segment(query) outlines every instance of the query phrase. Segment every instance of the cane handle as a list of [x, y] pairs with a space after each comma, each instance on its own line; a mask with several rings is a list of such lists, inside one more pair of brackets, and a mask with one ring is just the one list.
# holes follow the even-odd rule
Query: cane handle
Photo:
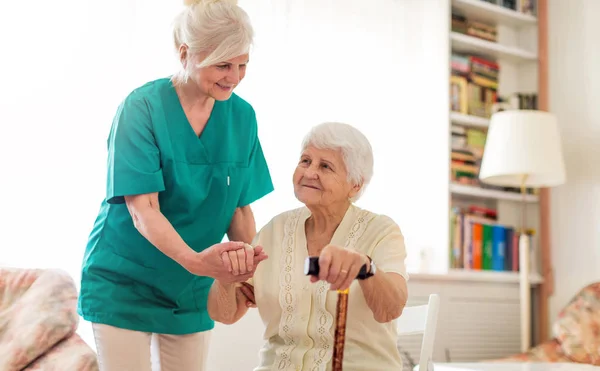
[[[318, 276], [320, 271], [319, 263], [319, 259], [318, 255], [313, 257], [309, 257], [305, 260], [304, 273], [306, 275], [314, 276]], [[364, 264], [361, 268], [356, 278], [360, 280], [368, 278], [367, 265], [368, 264]]]

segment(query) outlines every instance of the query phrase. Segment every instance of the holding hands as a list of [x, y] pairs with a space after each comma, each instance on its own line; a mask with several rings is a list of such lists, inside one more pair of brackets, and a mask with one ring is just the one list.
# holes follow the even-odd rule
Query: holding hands
[[216, 244], [203, 251], [198, 253], [194, 253], [186, 259], [184, 266], [188, 271], [196, 275], [211, 277], [225, 284], [248, 281], [252, 277], [257, 266], [260, 262], [268, 258], [262, 247], [259, 246], [255, 248], [242, 242], [230, 242]]
[[259, 262], [267, 259], [268, 257], [261, 246], [254, 247], [245, 243], [243, 247], [236, 250], [232, 250], [223, 252], [221, 257], [224, 265], [228, 270], [231, 273], [236, 276], [240, 275], [244, 276], [249, 274], [249, 279], [253, 274]]
[[332, 245], [327, 245], [321, 252], [319, 258], [319, 277], [311, 276], [311, 282], [316, 282], [320, 279], [331, 284], [331, 290], [347, 290], [359, 273], [361, 267], [366, 264], [368, 265], [370, 262], [366, 255], [361, 254], [355, 251]]

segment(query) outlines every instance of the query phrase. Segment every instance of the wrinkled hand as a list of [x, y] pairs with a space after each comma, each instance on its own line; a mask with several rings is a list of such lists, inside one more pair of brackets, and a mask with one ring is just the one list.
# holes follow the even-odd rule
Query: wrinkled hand
[[[216, 244], [199, 253], [194, 254], [186, 260], [184, 267], [193, 274], [200, 276], [204, 276], [213, 278], [225, 284], [229, 283], [242, 282], [247, 281], [253, 274], [253, 270], [244, 274], [234, 274], [232, 270], [226, 266], [223, 256], [227, 256], [228, 252], [234, 252], [238, 250], [245, 251], [246, 247], [243, 242], [230, 242]], [[259, 259], [266, 260], [266, 254]], [[258, 263], [253, 259], [254, 268]]]
[[327, 245], [321, 252], [319, 259], [319, 277], [311, 276], [311, 282], [316, 282], [319, 280], [323, 280], [331, 284], [330, 290], [344, 290], [349, 288], [353, 281], [357, 276], [362, 266], [369, 262], [368, 258], [364, 255], [352, 250], [332, 245]]
[[248, 244], [244, 244], [244, 248], [232, 251], [227, 251], [222, 254], [222, 260], [227, 270], [235, 275], [245, 275], [250, 273], [253, 274], [258, 264], [262, 261], [266, 260], [268, 257], [261, 246], [254, 247]]
[[243, 296], [246, 301], [246, 306], [250, 308], [256, 308], [256, 301], [254, 293], [254, 287], [250, 284], [246, 282], [241, 282], [239, 287], [241, 295], [243, 295]]

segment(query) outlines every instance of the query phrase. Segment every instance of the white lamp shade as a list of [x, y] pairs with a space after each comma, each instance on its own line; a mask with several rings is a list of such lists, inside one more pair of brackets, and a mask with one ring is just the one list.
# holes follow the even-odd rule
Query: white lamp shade
[[479, 177], [482, 182], [486, 184], [509, 187], [521, 187], [524, 174], [526, 177], [524, 185], [528, 187], [550, 187], [563, 184], [566, 180], [566, 176], [561, 141], [557, 121], [555, 116], [547, 112], [531, 110], [508, 110], [493, 114], [487, 136]]

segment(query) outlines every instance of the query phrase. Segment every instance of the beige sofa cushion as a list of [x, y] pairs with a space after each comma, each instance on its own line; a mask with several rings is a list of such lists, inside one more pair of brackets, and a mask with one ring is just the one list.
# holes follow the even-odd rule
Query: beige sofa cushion
[[558, 318], [553, 325], [553, 331], [555, 336], [559, 342], [565, 355], [575, 362], [600, 365], [600, 282], [586, 287], [579, 292], [560, 313]]
[[77, 327], [79, 317], [76, 312], [77, 291], [72, 278], [60, 270], [42, 270], [0, 269], [0, 370], [21, 370], [53, 347], [59, 342], [73, 334]]

